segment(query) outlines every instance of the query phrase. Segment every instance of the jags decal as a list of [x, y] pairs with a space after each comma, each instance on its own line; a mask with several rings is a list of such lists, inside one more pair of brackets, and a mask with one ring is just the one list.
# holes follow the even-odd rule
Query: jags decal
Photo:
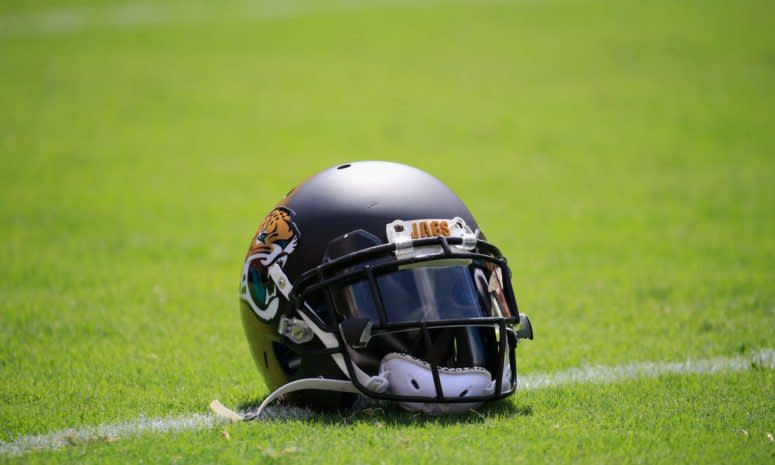
[[280, 296], [273, 281], [269, 275], [269, 268], [276, 264], [282, 268], [298, 245], [301, 235], [292, 219], [294, 214], [290, 209], [283, 207], [277, 207], [271, 211], [264, 220], [254, 237], [249, 248], [243, 269], [240, 290], [240, 298], [247, 303], [258, 316], [267, 321], [272, 319], [277, 314]]

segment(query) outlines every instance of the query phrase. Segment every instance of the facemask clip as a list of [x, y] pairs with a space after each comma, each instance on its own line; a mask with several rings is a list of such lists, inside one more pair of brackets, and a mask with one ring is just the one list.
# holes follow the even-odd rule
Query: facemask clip
[[296, 344], [303, 344], [311, 341], [314, 337], [314, 333], [304, 321], [299, 319], [289, 318], [282, 316], [280, 319], [278, 326], [278, 333], [286, 337]]

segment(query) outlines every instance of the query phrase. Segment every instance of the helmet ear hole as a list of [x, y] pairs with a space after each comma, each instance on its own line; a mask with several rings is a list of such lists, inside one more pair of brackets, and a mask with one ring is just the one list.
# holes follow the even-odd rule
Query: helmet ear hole
[[411, 379], [411, 383], [415, 390], [419, 390], [421, 388], [416, 380], [417, 379]]

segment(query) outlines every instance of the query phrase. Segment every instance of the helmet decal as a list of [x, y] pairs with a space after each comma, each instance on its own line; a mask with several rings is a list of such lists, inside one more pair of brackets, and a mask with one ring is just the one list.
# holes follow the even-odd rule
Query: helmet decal
[[277, 313], [279, 306], [279, 296], [274, 282], [269, 275], [269, 268], [275, 264], [282, 268], [299, 243], [300, 235], [297, 227], [291, 219], [294, 215], [293, 211], [285, 207], [276, 207], [265, 218], [252, 240], [243, 269], [240, 290], [240, 298], [248, 304], [257, 316], [264, 320], [271, 320]]

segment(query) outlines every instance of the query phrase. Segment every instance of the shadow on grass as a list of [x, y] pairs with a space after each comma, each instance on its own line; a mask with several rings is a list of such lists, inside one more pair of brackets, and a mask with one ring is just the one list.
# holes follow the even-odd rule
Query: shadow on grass
[[[338, 425], [369, 424], [380, 427], [389, 426], [414, 426], [428, 424], [440, 425], [457, 424], [482, 424], [501, 417], [532, 416], [533, 410], [532, 405], [516, 404], [508, 399], [504, 399], [486, 403], [480, 407], [458, 415], [444, 415], [434, 416], [416, 412], [409, 412], [402, 409], [394, 402], [378, 401], [360, 397], [353, 407], [339, 412], [320, 412], [306, 408], [286, 405], [279, 402], [267, 408], [266, 413], [254, 421], [270, 421], [274, 422], [297, 421], [326, 425]], [[240, 405], [238, 410], [248, 413], [255, 412], [260, 404], [262, 399], [254, 399]]]

